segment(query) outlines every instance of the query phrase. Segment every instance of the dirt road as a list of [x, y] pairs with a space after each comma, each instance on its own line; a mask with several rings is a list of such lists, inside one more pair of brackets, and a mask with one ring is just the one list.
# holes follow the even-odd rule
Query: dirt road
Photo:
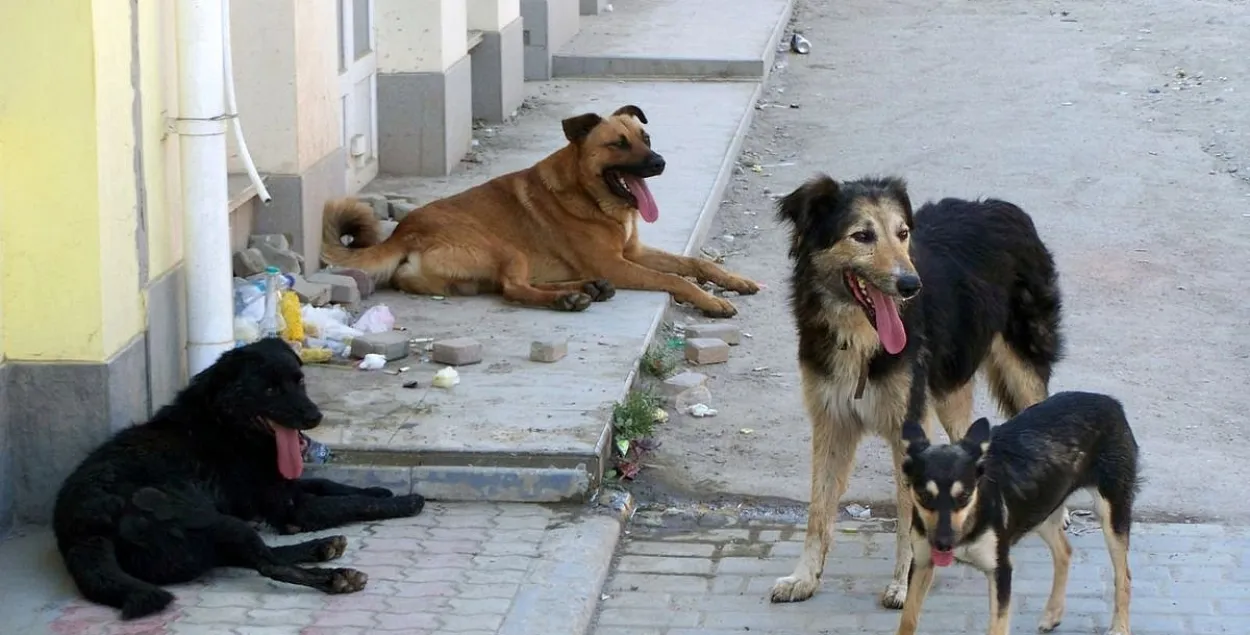
[[[785, 232], [772, 220], [773, 199], [820, 170], [842, 178], [891, 172], [908, 178], [915, 203], [946, 196], [1007, 198], [1031, 213], [1058, 260], [1066, 305], [1067, 358], [1058, 366], [1053, 388], [1110, 392], [1124, 401], [1143, 447], [1147, 483], [1139, 500], [1143, 517], [1250, 522], [1243, 484], [1250, 478], [1246, 450], [1250, 368], [1250, 303], [1238, 299], [1250, 259], [1250, 67], [1243, 49], [1250, 29], [1250, 4], [1228, 0], [1101, 3], [927, 0], [808, 2], [797, 7], [795, 24], [814, 45], [809, 56], [781, 55], [786, 67], [772, 78], [748, 140], [741, 170], [706, 244], [726, 254], [728, 267], [770, 284], [759, 296], [738, 299], [738, 323], [749, 335], [728, 363], [708, 371], [717, 418], [677, 417], [663, 429], [661, 449], [641, 485], [707, 496], [718, 493], [807, 500], [809, 426], [799, 399], [793, 327], [787, 306]], [[847, 501], [888, 502], [893, 490], [885, 445], [877, 439], [862, 447]], [[977, 413], [999, 421], [982, 388], [977, 395]], [[701, 320], [686, 311], [674, 310], [676, 321]]]

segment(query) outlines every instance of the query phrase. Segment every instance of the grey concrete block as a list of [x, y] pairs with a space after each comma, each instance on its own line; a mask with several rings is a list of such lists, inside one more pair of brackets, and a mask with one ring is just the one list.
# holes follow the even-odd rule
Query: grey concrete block
[[529, 357], [532, 361], [549, 363], [558, 361], [567, 355], [568, 345], [567, 339], [553, 339], [549, 340], [540, 340], [532, 342]]
[[373, 209], [375, 216], [378, 220], [386, 220], [390, 218], [389, 201], [385, 195], [368, 193], [366, 194], [358, 194], [356, 198], [371, 205]]
[[259, 249], [253, 248], [248, 248], [234, 253], [232, 257], [232, 263], [233, 275], [237, 277], [244, 278], [263, 272], [268, 265], [267, 261], [263, 253]]
[[691, 363], [703, 365], [728, 362], [729, 357], [729, 345], [720, 339], [708, 338], [688, 338], [685, 343], [685, 358]]
[[685, 327], [685, 337], [690, 338], [710, 338], [719, 339], [732, 346], [738, 345], [741, 340], [741, 331], [739, 327], [733, 324], [725, 323], [709, 323], [705, 324], [690, 324]]
[[324, 272], [329, 274], [347, 276], [353, 278], [356, 282], [361, 298], [368, 298], [376, 289], [376, 284], [372, 276], [365, 272], [359, 269], [336, 266], [324, 268]]
[[608, 0], [580, 0], [580, 15], [598, 15], [605, 11], [606, 6], [609, 4]]
[[662, 395], [670, 397], [674, 397], [688, 390], [706, 385], [707, 380], [707, 376], [701, 373], [686, 371], [675, 375], [664, 380], [661, 385]]
[[278, 249], [264, 242], [256, 244], [253, 248], [259, 251], [263, 256], [268, 265], [277, 267], [284, 273], [301, 273], [303, 270], [303, 257], [299, 254], [288, 249]]
[[472, 61], [468, 54], [442, 73], [379, 73], [377, 95], [380, 170], [391, 174], [419, 176], [448, 176], [472, 146], [472, 110], [464, 105], [472, 103]]
[[355, 280], [348, 276], [337, 275], [323, 272], [319, 272], [308, 276], [308, 282], [331, 285], [331, 302], [343, 304], [357, 304], [360, 300], [360, 293]]
[[523, 21], [519, 18], [496, 32], [484, 32], [482, 43], [472, 51], [472, 101], [473, 117], [492, 123], [499, 123], [508, 119], [522, 103], [524, 96], [524, 44]]
[[249, 237], [249, 247], [256, 248], [263, 244], [278, 250], [290, 250], [290, 242], [286, 235], [282, 234], [254, 234]]
[[303, 258], [303, 273], [314, 273], [320, 266], [323, 206], [327, 200], [344, 196], [347, 190], [344, 149], [336, 148], [300, 174], [266, 174], [266, 184], [273, 198], [271, 205], [257, 210], [254, 222], [254, 233], [280, 233], [290, 236], [293, 251]]
[[434, 362], [450, 365], [470, 365], [482, 362], [482, 345], [476, 340], [469, 338], [456, 338], [434, 342], [431, 358]]
[[520, 12], [524, 25], [524, 57], [525, 79], [545, 81], [552, 77], [552, 56], [574, 37], [580, 28], [580, 0], [521, 0]]
[[392, 201], [390, 205], [392, 216], [396, 222], [400, 222], [419, 207], [418, 205], [410, 202], [402, 201]]
[[361, 360], [366, 354], [379, 354], [384, 356], [388, 361], [401, 359], [409, 355], [409, 335], [399, 330], [379, 333], [372, 333], [353, 338], [351, 344], [351, 356]]
[[331, 301], [332, 293], [332, 284], [312, 282], [299, 275], [295, 275], [292, 289], [297, 295], [301, 302], [311, 304], [314, 306], [323, 306]]

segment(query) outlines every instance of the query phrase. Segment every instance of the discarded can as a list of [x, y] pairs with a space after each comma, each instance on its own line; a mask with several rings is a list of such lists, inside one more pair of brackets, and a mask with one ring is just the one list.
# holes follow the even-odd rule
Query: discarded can
[[313, 439], [302, 433], [299, 433], [305, 445], [304, 454], [304, 462], [314, 464], [323, 464], [328, 462], [331, 457], [331, 451], [328, 446]]
[[793, 52], [800, 54], [808, 54], [811, 49], [811, 43], [799, 33], [793, 33], [790, 43], [790, 47]]

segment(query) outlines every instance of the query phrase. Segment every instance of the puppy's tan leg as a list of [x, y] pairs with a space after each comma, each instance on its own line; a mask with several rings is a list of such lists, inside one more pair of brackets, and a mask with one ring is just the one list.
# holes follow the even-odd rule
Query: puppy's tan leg
[[988, 635], [1010, 635], [1011, 608], [1011, 581], [1012, 571], [1009, 564], [987, 573], [990, 599], [990, 610]]
[[959, 441], [964, 435], [972, 423], [973, 395], [974, 384], [970, 381], [962, 387], [936, 400], [934, 405], [939, 421], [946, 432], [952, 443]]
[[777, 579], [770, 593], [771, 602], [793, 602], [806, 600], [812, 596], [817, 588], [832, 539], [832, 532], [837, 513], [838, 503], [847, 488], [862, 430], [848, 413], [830, 410], [835, 406], [826, 399], [823, 383], [829, 380], [809, 376], [807, 369], [800, 371], [803, 378], [805, 401], [812, 424], [812, 455], [811, 494], [804, 548], [795, 569], [791, 575]]
[[584, 311], [592, 301], [591, 296], [581, 291], [557, 290], [544, 290], [533, 286], [530, 282], [529, 264], [525, 256], [519, 252], [512, 251], [501, 255], [500, 259], [502, 263], [499, 273], [502, 294], [507, 300], [530, 306], [545, 307], [563, 311]]
[[1053, 575], [1052, 588], [1037, 629], [1042, 632], [1050, 632], [1060, 624], [1064, 615], [1066, 602], [1066, 589], [1070, 568], [1072, 549], [1064, 531], [1063, 508], [1056, 511], [1038, 527], [1037, 532], [1050, 549], [1053, 565]]
[[[918, 619], [935, 574], [935, 569], [930, 560], [926, 559], [924, 563], [911, 562], [908, 583], [909, 590], [903, 608], [903, 613], [896, 635], [914, 635], [918, 626]], [[924, 548], [922, 538], [921, 545], [913, 545], [913, 552]]]
[[1113, 567], [1115, 596], [1111, 626], [1106, 635], [1130, 635], [1130, 625], [1129, 610], [1131, 599], [1131, 588], [1132, 578], [1128, 560], [1129, 534], [1127, 530], [1122, 533], [1117, 533], [1113, 524], [1111, 506], [1109, 501], [1099, 495], [1095, 495], [1095, 500], [1098, 506], [1098, 515]]
[[605, 259], [595, 264], [599, 275], [621, 289], [626, 289], [669, 292], [677, 301], [693, 304], [709, 317], [731, 317], [738, 312], [733, 304], [724, 299], [715, 297], [688, 280], [677, 275], [657, 271], [628, 260], [623, 257]]
[[723, 288], [745, 295], [756, 294], [759, 290], [758, 283], [731, 273], [714, 263], [704, 259], [682, 256], [646, 246], [641, 246], [635, 252], [627, 253], [627, 258], [644, 266], [661, 272], [696, 278], [700, 282], [711, 282]]

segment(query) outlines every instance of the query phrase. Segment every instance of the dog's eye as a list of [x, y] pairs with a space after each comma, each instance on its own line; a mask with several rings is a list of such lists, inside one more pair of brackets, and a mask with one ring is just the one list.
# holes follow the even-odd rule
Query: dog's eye
[[898, 232], [897, 236], [900, 241], [905, 241], [910, 237], [910, 232], [907, 228], [903, 228]]
[[613, 146], [624, 150], [628, 150], [631, 146], [629, 141], [623, 134], [616, 142], [612, 144]]
[[651, 138], [649, 134], [645, 133], [642, 134], [642, 139], [644, 143], [648, 146], [652, 145], [651, 144]]
[[851, 238], [857, 242], [866, 244], [875, 241], [875, 234], [870, 231], [859, 231], [851, 234]]

